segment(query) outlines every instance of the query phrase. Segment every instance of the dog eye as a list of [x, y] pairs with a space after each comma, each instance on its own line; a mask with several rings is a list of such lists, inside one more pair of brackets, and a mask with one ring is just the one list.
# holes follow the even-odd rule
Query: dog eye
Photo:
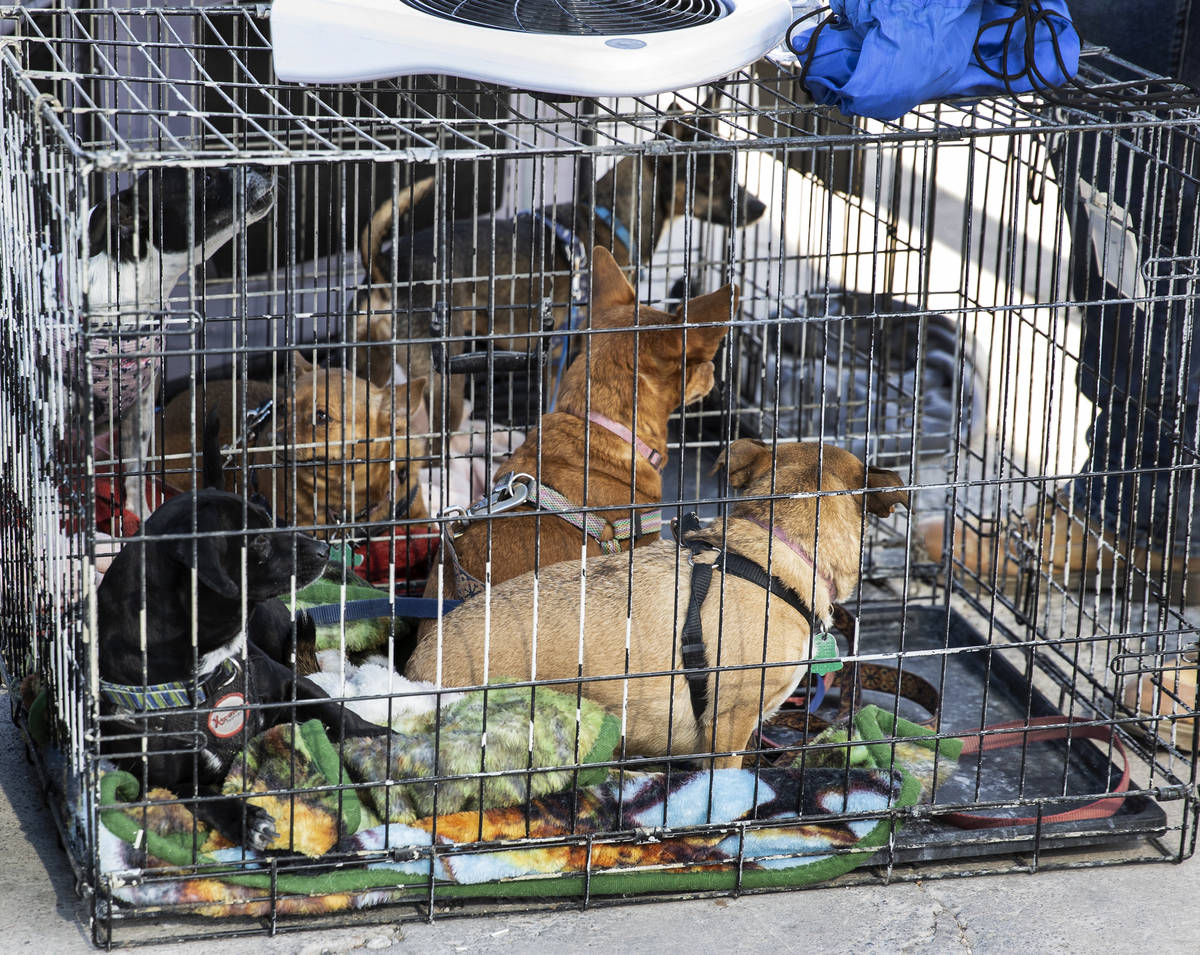
[[329, 417], [327, 413], [324, 409], [319, 408], [314, 411], [314, 424], [325, 425], [329, 422]]

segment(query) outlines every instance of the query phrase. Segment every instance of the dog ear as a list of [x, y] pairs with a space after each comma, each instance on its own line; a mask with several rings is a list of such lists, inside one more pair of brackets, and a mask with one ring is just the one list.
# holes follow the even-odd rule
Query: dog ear
[[107, 246], [109, 230], [108, 209], [110, 202], [106, 200], [98, 204], [91, 212], [88, 228], [89, 246], [89, 254], [93, 256], [107, 250]]
[[756, 439], [744, 438], [734, 442], [720, 454], [711, 472], [714, 475], [721, 467], [726, 469], [730, 486], [741, 489], [760, 477], [770, 472], [773, 461], [771, 447]]
[[302, 350], [298, 349], [293, 351], [293, 360], [295, 379], [299, 379], [304, 376], [311, 375], [314, 371], [316, 366], [307, 357]]
[[687, 142], [695, 140], [699, 134], [695, 125], [683, 122], [680, 118], [684, 113], [677, 101], [673, 100], [666, 110], [669, 120], [660, 128], [655, 139], [671, 139]]
[[[727, 321], [731, 314], [736, 314], [739, 297], [739, 288], [731, 284], [727, 284], [716, 291], [689, 300], [686, 304], [687, 320], [689, 324], [712, 323]], [[681, 320], [686, 309], [682, 302], [676, 309], [676, 314]]]
[[[686, 320], [688, 328], [687, 338], [688, 358], [707, 361], [712, 359], [728, 331], [727, 322], [733, 309], [737, 307], [737, 287], [727, 285], [717, 291], [687, 301]], [[682, 303], [671, 317], [671, 321], [683, 321], [685, 317]], [[676, 332], [681, 342], [683, 338], [682, 333]]]
[[591, 276], [592, 286], [591, 305], [592, 309], [636, 304], [636, 291], [623, 273], [610, 252], [602, 246], [598, 245], [593, 250], [591, 265]]
[[709, 94], [700, 106], [701, 117], [698, 122], [699, 127], [707, 137], [716, 138], [717, 130], [717, 119], [716, 108], [724, 92], [724, 83], [715, 83], [710, 88]]
[[[93, 209], [89, 221], [89, 254], [94, 255], [98, 253], [105, 252], [115, 255], [131, 243], [137, 231], [139, 214], [136, 205], [129, 196], [126, 194], [105, 199]], [[142, 233], [143, 241], [147, 237], [148, 221], [143, 224]]]
[[[229, 574], [225, 566], [225, 560], [228, 550], [227, 538], [223, 536], [206, 536], [191, 540], [179, 540], [171, 544], [171, 555], [184, 566], [195, 569], [200, 582], [211, 591], [227, 599], [234, 599], [241, 593], [240, 587]], [[204, 531], [217, 529], [200, 526], [198, 530]]]
[[371, 404], [376, 413], [385, 421], [389, 420], [394, 408], [397, 419], [402, 419], [407, 415], [407, 433], [417, 435], [429, 433], [431, 428], [430, 417], [425, 402], [426, 377], [420, 377], [404, 384], [376, 390], [371, 397]]
[[864, 497], [864, 505], [872, 513], [882, 517], [891, 516], [895, 505], [902, 505], [907, 509], [909, 505], [909, 495], [907, 491], [891, 490], [872, 490], [880, 488], [894, 488], [901, 487], [906, 483], [896, 471], [867, 466], [865, 473], [865, 481], [868, 492]]

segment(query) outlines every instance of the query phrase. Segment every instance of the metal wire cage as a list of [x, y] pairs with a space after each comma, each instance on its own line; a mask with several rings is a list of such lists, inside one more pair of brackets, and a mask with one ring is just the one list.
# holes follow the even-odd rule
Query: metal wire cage
[[[1191, 331], [1198, 249], [1194, 112], [1087, 109], [1026, 96], [923, 106], [894, 124], [855, 121], [809, 105], [787, 64], [764, 61], [714, 87], [650, 99], [557, 102], [446, 78], [314, 89], [273, 80], [265, 15], [253, 7], [91, 9], [4, 10], [0, 71], [4, 350], [0, 356], [0, 665], [89, 907], [96, 942], [315, 927], [335, 908], [383, 905], [388, 921], [512, 904], [595, 904], [639, 894], [733, 893], [809, 884], [1185, 858], [1195, 850], [1198, 698], [1189, 556], [1197, 435]], [[1088, 82], [1154, 83], [1126, 64], [1093, 53], [1081, 66]]]

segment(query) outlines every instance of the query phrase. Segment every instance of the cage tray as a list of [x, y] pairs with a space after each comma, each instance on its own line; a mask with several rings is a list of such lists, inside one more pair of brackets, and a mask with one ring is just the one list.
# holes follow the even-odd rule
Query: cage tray
[[[899, 648], [904, 650], [904, 670], [922, 677], [941, 690], [941, 731], [966, 735], [983, 725], [1061, 714], [1023, 673], [1027, 648], [990, 644], [958, 613], [941, 607], [870, 606], [860, 617], [860, 654], [883, 654], [875, 662], [893, 666], [900, 664]], [[1055, 740], [991, 751], [962, 758], [952, 776], [938, 786], [935, 805], [960, 805], [1003, 801], [1023, 795], [1031, 798], [1063, 792], [1065, 766], [1065, 792], [1078, 795], [1110, 793], [1121, 777], [1121, 767], [1113, 763], [1104, 748], [1090, 741]], [[905, 863], [982, 855], [1122, 843], [1161, 834], [1166, 830], [1166, 813], [1146, 796], [1129, 796], [1115, 814], [1108, 818], [1043, 824], [1039, 846], [1032, 824], [967, 830], [925, 819], [906, 824], [897, 834], [896, 860]], [[894, 694], [863, 690], [862, 700], [892, 711]], [[930, 716], [917, 704], [902, 697], [898, 715], [919, 721]], [[1045, 802], [1046, 815], [1079, 807], [1080, 801]], [[1028, 806], [1015, 810], [990, 810], [988, 814], [1036, 815], [1036, 809]], [[907, 654], [936, 649], [965, 651], [925, 656]]]

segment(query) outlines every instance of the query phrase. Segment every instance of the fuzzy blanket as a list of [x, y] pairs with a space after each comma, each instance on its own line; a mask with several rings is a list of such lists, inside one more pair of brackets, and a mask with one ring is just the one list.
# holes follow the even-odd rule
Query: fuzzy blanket
[[[570, 694], [546, 706], [550, 691], [538, 690], [533, 743], [529, 739], [529, 690], [489, 689], [486, 751], [481, 745], [481, 706], [472, 693], [442, 708], [437, 765], [431, 739], [420, 736], [421, 719], [431, 725], [433, 713], [412, 715], [403, 746], [362, 739], [339, 754], [318, 723], [277, 727], [254, 740], [225, 788], [248, 793], [276, 817], [280, 839], [262, 858], [234, 847], [202, 826], [167, 792], [150, 793], [147, 806], [123, 806], [137, 797], [137, 782], [125, 772], [107, 772], [101, 778], [100, 862], [118, 900], [136, 904], [181, 906], [210, 916], [267, 914], [274, 881], [278, 914], [325, 912], [428, 897], [432, 878], [438, 897], [571, 896], [587, 890], [593, 895], [730, 888], [798, 885], [831, 879], [867, 861], [893, 830], [886, 810], [917, 802], [939, 745], [941, 761], [954, 762], [953, 742], [920, 739], [929, 732], [867, 706], [841, 744], [824, 750], [819, 767], [807, 752], [805, 767], [656, 773], [623, 772], [579, 763], [603, 762], [617, 740], [612, 716], [601, 715], [590, 754]], [[434, 784], [420, 780], [421, 768], [447, 776], [484, 769], [489, 775]], [[298, 798], [272, 794], [298, 786], [309, 790]], [[907, 736], [906, 756], [888, 740]], [[272, 860], [275, 872], [258, 871]]]
[[[316, 629], [316, 651], [338, 650], [350, 655], [384, 648], [392, 638], [402, 639], [408, 635], [410, 625], [402, 618], [371, 618], [339, 624], [319, 625]], [[377, 599], [388, 594], [363, 582], [349, 581], [345, 584], [327, 577], [323, 577], [297, 592], [294, 605], [287, 594], [282, 598], [292, 611], [331, 604], [336, 605], [359, 599]]]

